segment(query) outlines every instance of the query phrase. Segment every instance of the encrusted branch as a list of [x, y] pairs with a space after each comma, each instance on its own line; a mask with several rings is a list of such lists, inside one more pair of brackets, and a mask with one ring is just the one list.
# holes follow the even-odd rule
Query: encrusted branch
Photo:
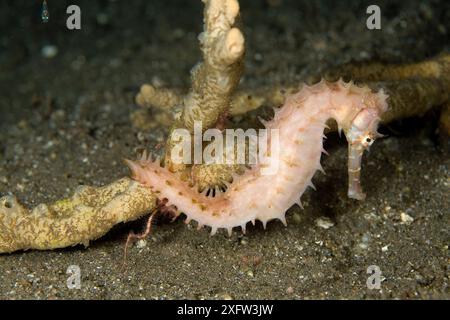
[[[384, 88], [390, 95], [390, 111], [384, 115], [382, 120], [386, 123], [396, 119], [422, 115], [431, 108], [442, 105], [449, 100], [450, 90], [450, 54], [446, 53], [422, 62], [408, 64], [356, 63], [348, 64], [334, 68], [326, 72], [325, 79], [334, 81], [341, 77], [345, 79], [353, 80], [362, 84], [366, 84], [375, 89]], [[277, 107], [283, 104], [287, 95], [297, 92], [300, 88], [299, 84], [285, 86], [275, 85], [248, 90], [238, 90], [232, 95], [229, 112], [230, 116], [240, 115], [263, 106]], [[169, 104], [158, 103], [168, 91], [172, 97], [178, 90], [165, 88], [157, 90], [158, 94], [154, 94], [156, 89], [149, 90], [143, 87], [137, 100], [146, 99], [153, 102], [139, 104], [148, 107], [154, 107], [160, 109], [168, 109]]]
[[182, 91], [178, 89], [168, 88], [163, 87], [159, 88], [149, 84], [145, 84], [141, 86], [140, 91], [136, 97], [136, 102], [139, 106], [144, 107], [150, 108], [152, 107], [163, 110], [170, 110], [176, 106], [182, 104], [184, 95]]
[[156, 107], [172, 107], [178, 104], [182, 104], [181, 124], [186, 128], [193, 131], [194, 121], [202, 121], [204, 130], [214, 126], [221, 115], [229, 110], [231, 97], [238, 83], [243, 72], [244, 38], [240, 30], [233, 26], [239, 13], [239, 5], [237, 0], [202, 0], [205, 4], [204, 15], [204, 30], [199, 36], [200, 45], [203, 56], [203, 61], [196, 65], [191, 71], [191, 88], [185, 96], [175, 90], [164, 88], [156, 88], [150, 85], [143, 85], [136, 99], [138, 105], [152, 105]]
[[[151, 105], [157, 107], [165, 106], [169, 109], [181, 103], [180, 114], [176, 114], [176, 119], [168, 138], [166, 145], [166, 155], [170, 154], [174, 144], [172, 132], [178, 128], [186, 128], [193, 133], [195, 121], [201, 121], [203, 131], [215, 126], [220, 116], [229, 111], [232, 94], [238, 84], [243, 71], [244, 38], [240, 30], [234, 26], [236, 20], [239, 13], [239, 4], [237, 0], [202, 0], [205, 4], [204, 13], [204, 30], [199, 36], [200, 45], [203, 56], [203, 61], [196, 65], [191, 71], [191, 87], [186, 96], [177, 91], [164, 88], [156, 88], [150, 85], [143, 85], [140, 92], [136, 98], [136, 102], [141, 106]], [[165, 164], [171, 171], [178, 172], [185, 170], [186, 166], [173, 164], [168, 156], [165, 156]]]
[[152, 192], [138, 183], [127, 178], [123, 178], [109, 185], [102, 187], [79, 187], [72, 197], [57, 201], [49, 205], [41, 204], [30, 211], [21, 205], [14, 196], [7, 196], [0, 198], [0, 253], [6, 253], [19, 250], [36, 249], [44, 250], [67, 247], [79, 244], [89, 245], [89, 241], [94, 240], [102, 236], [118, 223], [134, 220], [148, 213], [150, 209], [154, 207], [156, 198]]
[[204, 31], [199, 35], [199, 39], [204, 61], [193, 68], [191, 72], [192, 84], [190, 92], [184, 97], [182, 119], [184, 125], [188, 130], [193, 130], [194, 121], [202, 121], [205, 130], [215, 125], [219, 117], [229, 109], [231, 95], [238, 84], [243, 71], [244, 38], [239, 29], [232, 27], [239, 12], [239, 5], [237, 0], [205, 0], [204, 19]]
[[428, 78], [441, 79], [445, 81], [449, 84], [450, 82], [449, 74], [450, 66], [450, 53], [443, 53], [431, 59], [415, 63], [405, 64], [389, 64], [377, 62], [365, 63], [351, 63], [339, 66], [328, 71], [326, 77], [331, 79], [341, 77], [346, 78], [350, 78], [354, 80], [375, 81], [398, 80]]
[[[332, 69], [326, 73], [325, 78], [332, 81], [342, 78], [366, 85], [374, 89], [383, 89], [390, 95], [390, 111], [384, 114], [382, 121], [386, 123], [393, 120], [422, 115], [433, 107], [440, 106], [450, 99], [450, 54], [446, 53], [422, 62], [407, 64], [360, 63], [341, 66]], [[276, 107], [284, 103], [286, 95], [299, 91], [299, 84], [287, 86], [273, 86], [269, 88], [259, 88], [255, 90], [239, 91], [234, 97], [230, 114], [235, 115], [244, 113], [258, 108], [263, 105]]]

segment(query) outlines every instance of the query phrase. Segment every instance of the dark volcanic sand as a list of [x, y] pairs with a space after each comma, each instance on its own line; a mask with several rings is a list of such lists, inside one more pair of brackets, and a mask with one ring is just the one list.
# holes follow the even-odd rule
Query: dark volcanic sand
[[[363, 203], [346, 198], [346, 142], [333, 135], [325, 145], [331, 155], [322, 160], [327, 176], [318, 174], [315, 179], [317, 191], [308, 190], [304, 196], [305, 211], [295, 207], [288, 212], [288, 228], [272, 221], [265, 232], [260, 224], [249, 228], [246, 237], [237, 232], [229, 239], [223, 232], [212, 238], [206, 230], [198, 232], [180, 221], [155, 227], [153, 236], [130, 250], [126, 275], [120, 271], [125, 237], [131, 229], [141, 230], [144, 220], [121, 226], [87, 248], [78, 247], [47, 252], [30, 251], [0, 256], [0, 298], [144, 298], [155, 299], [190, 298], [449, 298], [449, 151], [436, 138], [436, 110], [423, 118], [396, 123], [382, 130], [391, 137], [376, 142], [364, 160], [362, 184], [369, 197]], [[1, 1], [0, 15], [0, 196], [12, 193], [28, 206], [59, 199], [72, 193], [78, 184], [103, 185], [129, 173], [120, 159], [135, 156], [137, 148], [151, 148], [165, 139], [166, 127], [144, 131], [132, 127], [129, 116], [136, 107], [132, 99], [140, 84], [153, 81], [178, 86], [189, 85], [189, 69], [200, 59], [196, 35], [201, 31], [202, 7], [199, 1], [72, 1], [49, 1], [50, 21], [46, 26], [40, 22], [38, 2], [23, 1]], [[381, 59], [392, 62], [406, 62], [420, 60], [449, 49], [450, 15], [449, 2], [444, 1], [425, 1], [377, 2], [383, 10], [382, 31], [370, 31], [365, 28], [365, 8], [373, 2], [323, 1], [270, 1], [274, 6], [263, 1], [245, 2], [241, 6], [247, 45], [246, 73], [241, 86], [254, 87], [262, 84], [299, 82], [329, 67], [353, 60]], [[82, 7], [82, 31], [68, 31], [65, 27], [65, 7], [76, 2]], [[367, 267], [378, 264], [384, 280], [379, 291], [366, 288]], [[79, 265], [81, 269], [81, 290], [69, 290], [66, 286], [68, 265]], [[44, 58], [40, 50], [47, 45], [56, 45], [59, 53], [53, 58]], [[327, 217], [334, 225], [327, 230], [316, 225], [319, 217]]]

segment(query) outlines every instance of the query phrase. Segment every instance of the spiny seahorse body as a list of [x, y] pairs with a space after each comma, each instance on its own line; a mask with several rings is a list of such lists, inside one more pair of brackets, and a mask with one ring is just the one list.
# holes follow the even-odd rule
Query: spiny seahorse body
[[[311, 180], [317, 170], [321, 170], [320, 160], [323, 149], [323, 134], [326, 123], [331, 118], [336, 120], [340, 128], [344, 130], [349, 144], [349, 196], [356, 199], [363, 199], [364, 195], [359, 186], [359, 175], [362, 152], [379, 136], [376, 131], [381, 113], [387, 110], [386, 96], [382, 91], [375, 93], [366, 87], [360, 88], [353, 84], [340, 81], [333, 83], [323, 81], [313, 86], [304, 86], [298, 93], [288, 97], [283, 107], [277, 110], [273, 119], [265, 124], [267, 129], [279, 129], [279, 153], [268, 154], [268, 162], [257, 164], [246, 171], [243, 175], [235, 176], [227, 191], [213, 198], [198, 192], [196, 186], [192, 187], [186, 182], [180, 180], [177, 175], [160, 166], [159, 162], [146, 159], [126, 162], [133, 172], [133, 178], [152, 189], [161, 199], [168, 198], [168, 205], [174, 205], [187, 216], [186, 222], [193, 220], [197, 221], [199, 228], [205, 225], [211, 227], [211, 233], [215, 234], [218, 228], [226, 228], [230, 235], [233, 228], [240, 226], [245, 233], [246, 223], [260, 220], [264, 226], [269, 220], [278, 219], [286, 224], [285, 213], [293, 204], [300, 204], [300, 198], [308, 186], [312, 186]], [[278, 165], [277, 173], [271, 175], [263, 174], [263, 168], [268, 165]], [[272, 143], [269, 135], [268, 146]]]

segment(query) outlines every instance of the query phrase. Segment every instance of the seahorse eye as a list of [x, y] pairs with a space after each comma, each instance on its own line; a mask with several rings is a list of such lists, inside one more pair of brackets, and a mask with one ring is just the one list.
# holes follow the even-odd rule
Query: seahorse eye
[[370, 147], [372, 145], [375, 140], [375, 138], [370, 133], [361, 138], [361, 144], [366, 148]]

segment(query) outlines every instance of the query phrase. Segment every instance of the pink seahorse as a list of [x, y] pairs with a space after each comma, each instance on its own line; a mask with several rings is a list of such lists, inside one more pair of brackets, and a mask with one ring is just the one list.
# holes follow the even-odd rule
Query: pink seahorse
[[387, 110], [387, 97], [382, 90], [376, 94], [366, 87], [359, 87], [351, 83], [340, 81], [333, 83], [324, 81], [312, 86], [305, 86], [297, 93], [287, 98], [284, 106], [277, 110], [273, 119], [265, 124], [266, 128], [279, 129], [279, 154], [269, 155], [268, 163], [278, 165], [277, 175], [262, 175], [263, 164], [256, 164], [243, 174], [235, 177], [226, 192], [220, 194], [213, 198], [198, 192], [196, 188], [179, 179], [177, 175], [160, 166], [159, 162], [148, 159], [127, 162], [133, 174], [133, 178], [152, 189], [160, 199], [167, 199], [167, 205], [173, 205], [187, 216], [186, 222], [193, 220], [197, 221], [199, 228], [206, 226], [211, 227], [211, 234], [215, 234], [218, 228], [226, 228], [231, 235], [233, 227], [240, 226], [244, 233], [248, 222], [262, 221], [264, 228], [269, 220], [278, 219], [286, 224], [285, 213], [293, 204], [300, 204], [300, 197], [308, 186], [312, 186], [311, 180], [317, 170], [321, 170], [320, 160], [323, 149], [323, 133], [328, 119], [335, 119], [340, 130], [344, 130], [349, 146], [348, 173], [349, 181], [348, 197], [361, 200], [365, 197], [360, 186], [361, 157], [363, 153], [380, 135], [377, 131], [380, 115]]

